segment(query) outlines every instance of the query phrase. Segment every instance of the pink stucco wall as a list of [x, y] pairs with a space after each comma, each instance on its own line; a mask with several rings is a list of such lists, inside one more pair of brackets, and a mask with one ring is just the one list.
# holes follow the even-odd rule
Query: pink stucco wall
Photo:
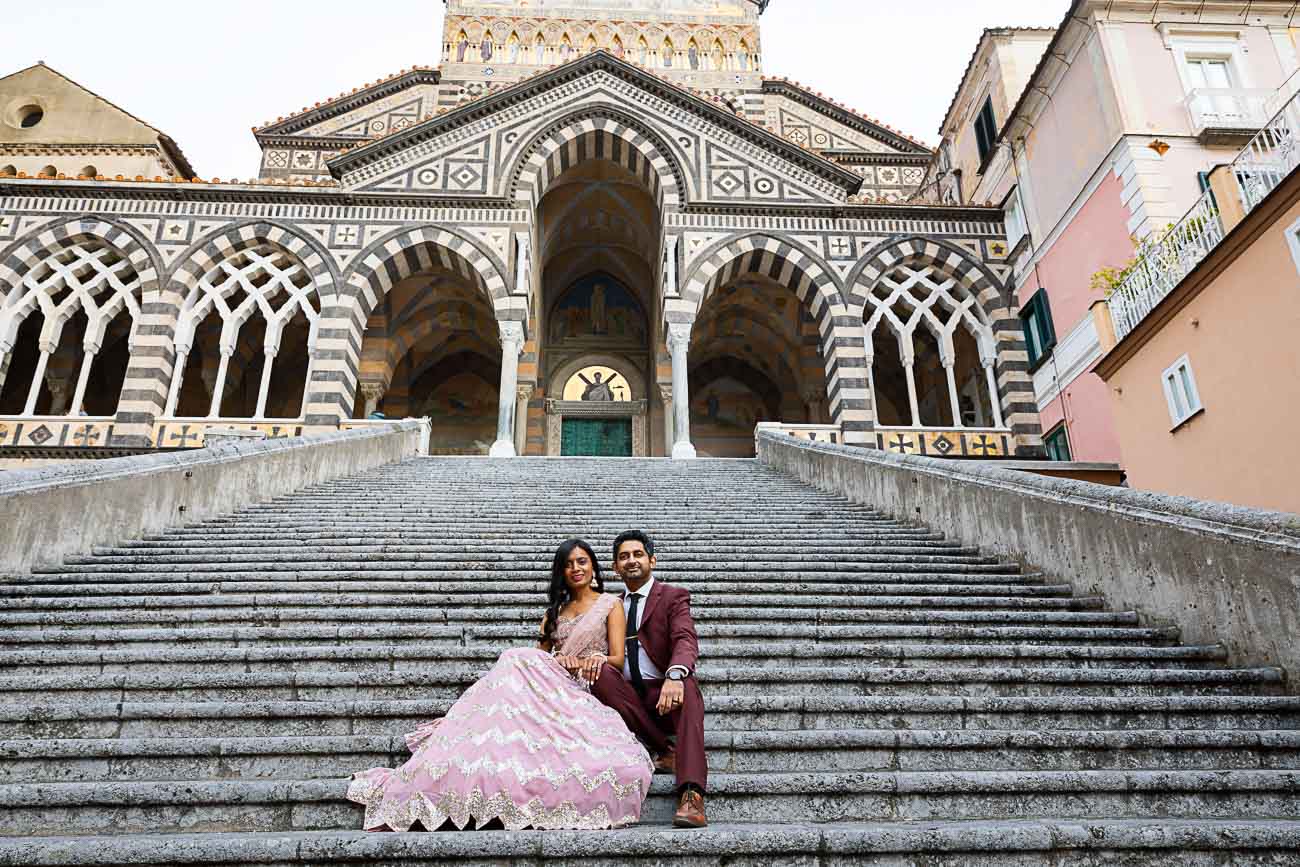
[[[1017, 292], [1022, 307], [1042, 285], [1047, 288], [1057, 339], [1063, 339], [1080, 321], [1090, 316], [1089, 305], [1103, 294], [1090, 287], [1092, 275], [1103, 267], [1123, 265], [1134, 253], [1127, 227], [1130, 212], [1121, 201], [1122, 185], [1114, 173], [1108, 173], [1037, 267], [1031, 270]], [[1086, 372], [1073, 380], [1041, 413], [1044, 431], [1049, 431], [1064, 418], [1067, 422], [1073, 456], [1078, 460], [1120, 462], [1121, 454], [1107, 387], [1094, 375]]]

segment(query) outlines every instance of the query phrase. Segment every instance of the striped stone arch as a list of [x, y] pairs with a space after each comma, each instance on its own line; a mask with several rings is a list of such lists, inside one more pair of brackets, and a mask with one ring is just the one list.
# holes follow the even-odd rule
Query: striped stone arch
[[[24, 277], [52, 256], [88, 244], [101, 245], [110, 249], [128, 262], [139, 288], [140, 312], [136, 314], [131, 341], [131, 356], [118, 407], [111, 446], [148, 445], [152, 416], [142, 425], [138, 420], [141, 415], [141, 395], [148, 390], [147, 360], [154, 350], [157, 313], [152, 312], [155, 305], [144, 303], [157, 298], [162, 270], [156, 251], [150, 242], [134, 228], [98, 217], [77, 217], [47, 225], [10, 245], [0, 256], [0, 308], [13, 292], [20, 291]], [[6, 352], [0, 360], [0, 382], [9, 359]]]
[[310, 276], [309, 286], [324, 310], [337, 290], [338, 274], [328, 253], [319, 242], [289, 226], [272, 220], [259, 219], [234, 223], [221, 227], [198, 239], [176, 259], [162, 287], [158, 305], [154, 305], [155, 323], [152, 351], [139, 367], [138, 424], [150, 426], [165, 411], [175, 375], [177, 329], [183, 306], [207, 274], [244, 251], [269, 248], [293, 262]]
[[473, 241], [445, 227], [422, 226], [396, 231], [373, 242], [358, 255], [343, 276], [333, 302], [322, 312], [322, 336], [313, 365], [312, 380], [308, 395], [307, 424], [331, 424], [351, 416], [358, 382], [362, 341], [370, 314], [397, 282], [439, 267], [461, 276], [481, 294], [499, 320], [527, 320], [527, 299], [509, 295], [503, 266]]
[[627, 168], [647, 186], [660, 211], [681, 206], [685, 197], [687, 178], [678, 162], [671, 154], [661, 137], [630, 117], [610, 107], [599, 107], [579, 111], [551, 125], [529, 143], [515, 160], [509, 178], [508, 197], [535, 210], [554, 180], [570, 168], [588, 159], [605, 159]]
[[697, 314], [705, 300], [719, 288], [746, 274], [760, 275], [790, 289], [810, 313], [819, 331], [831, 417], [842, 427], [845, 443], [867, 444], [872, 418], [860, 316], [854, 316], [844, 301], [832, 269], [815, 253], [784, 240], [761, 234], [748, 234], [721, 241], [698, 256], [681, 282], [682, 301]]
[[933, 238], [909, 237], [889, 241], [871, 250], [851, 273], [846, 284], [852, 305], [869, 316], [869, 296], [882, 278], [893, 269], [903, 266], [930, 266], [942, 272], [975, 298], [990, 326], [996, 343], [996, 382], [1003, 420], [1015, 436], [1017, 454], [1032, 455], [1042, 453], [1041, 427], [1021, 322], [1012, 305], [1011, 295], [992, 273], [963, 250]]

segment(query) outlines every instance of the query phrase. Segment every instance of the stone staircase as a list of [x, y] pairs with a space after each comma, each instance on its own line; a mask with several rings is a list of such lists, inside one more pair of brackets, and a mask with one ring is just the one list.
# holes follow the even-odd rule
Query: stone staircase
[[[937, 864], [1300, 863], [1300, 706], [1276, 668], [1226, 668], [1221, 647], [1179, 645], [1178, 635], [1011, 563], [796, 483], [750, 461], [435, 459], [413, 459], [156, 537], [105, 548], [0, 586], [0, 864], [351, 863]], [[642, 827], [604, 834], [456, 833], [399, 835], [359, 833], [360, 809], [343, 799], [349, 772], [406, 759], [402, 733], [444, 711], [502, 649], [535, 640], [552, 552], [569, 535], [585, 536], [603, 555], [617, 531], [646, 528], [660, 543], [658, 578], [690, 588], [700, 636], [712, 775], [708, 831], [670, 831], [671, 780], [656, 777]]]

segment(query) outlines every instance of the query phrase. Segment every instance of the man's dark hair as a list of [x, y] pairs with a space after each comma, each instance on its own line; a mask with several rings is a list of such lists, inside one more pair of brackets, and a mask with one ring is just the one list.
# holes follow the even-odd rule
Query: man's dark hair
[[655, 557], [655, 549], [653, 541], [644, 532], [637, 530], [630, 530], [622, 533], [616, 538], [613, 544], [613, 555], [616, 560], [620, 547], [625, 543], [631, 541], [637, 541], [642, 543], [649, 557]]

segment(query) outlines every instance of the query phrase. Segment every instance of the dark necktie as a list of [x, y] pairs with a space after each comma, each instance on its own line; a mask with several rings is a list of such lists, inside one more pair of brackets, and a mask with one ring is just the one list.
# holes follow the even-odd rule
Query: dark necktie
[[631, 594], [631, 599], [627, 622], [627, 638], [625, 651], [631, 675], [632, 684], [640, 696], [644, 697], [646, 693], [646, 687], [641, 672], [639, 662], [640, 645], [637, 635], [639, 627], [639, 604], [641, 598], [639, 594]]

